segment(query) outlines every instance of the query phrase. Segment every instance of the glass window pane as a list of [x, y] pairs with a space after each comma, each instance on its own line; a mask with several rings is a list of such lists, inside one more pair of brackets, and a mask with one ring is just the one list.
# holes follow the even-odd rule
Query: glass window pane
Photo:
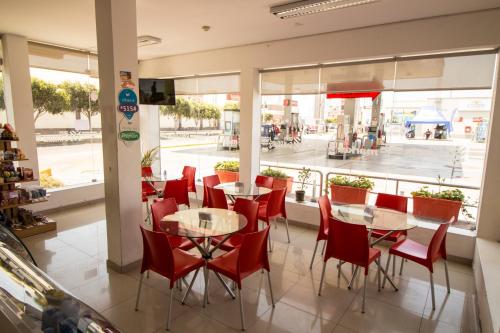
[[279, 95], [304, 94], [319, 93], [319, 68], [313, 68], [311, 69], [303, 69], [263, 72], [261, 75], [261, 95]]
[[479, 55], [453, 56], [403, 60], [397, 60], [397, 68], [395, 86], [396, 91], [408, 90], [465, 89], [491, 89], [496, 54], [481, 54]]
[[394, 61], [388, 62], [378, 62], [358, 64], [338, 65], [331, 67], [325, 67], [321, 69], [321, 93], [347, 92], [380, 91], [393, 89], [394, 81], [394, 74], [395, 68]]

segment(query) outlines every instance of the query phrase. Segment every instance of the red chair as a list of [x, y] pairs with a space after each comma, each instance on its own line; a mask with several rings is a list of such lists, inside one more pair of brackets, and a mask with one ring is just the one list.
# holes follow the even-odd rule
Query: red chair
[[224, 191], [221, 189], [216, 189], [212, 187], [208, 187], [207, 189], [208, 195], [208, 207], [210, 208], [229, 209], [229, 206]]
[[[271, 220], [275, 220], [278, 218], [284, 218], [285, 222], [288, 241], [290, 243], [289, 231], [288, 226], [288, 222], [285, 207], [285, 203], [286, 187], [281, 189], [276, 189], [271, 192], [267, 204], [259, 204], [259, 210], [258, 219], [263, 221], [270, 225]], [[271, 251], [271, 240], [269, 235], [269, 246]]]
[[[240, 302], [240, 310], [242, 330], [245, 330], [245, 323], [243, 307], [243, 303], [241, 289], [242, 286], [241, 281], [252, 274], [263, 269], [267, 270], [270, 295], [273, 307], [275, 306], [271, 283], [269, 261], [268, 261], [266, 240], [269, 232], [269, 226], [266, 226], [263, 230], [243, 235], [243, 239], [240, 247], [224, 254], [208, 262], [207, 267], [208, 269], [225, 276], [235, 282], [238, 288], [238, 295]], [[205, 293], [207, 293], [208, 278], [208, 274], [205, 275]]]
[[[238, 213], [246, 217], [247, 223], [245, 227], [239, 232], [233, 235], [222, 244], [221, 244], [219, 248], [225, 251], [230, 251], [241, 246], [243, 239], [244, 234], [252, 233], [258, 231], [258, 211], [259, 207], [258, 203], [252, 200], [237, 198], [235, 202], [233, 210]], [[212, 239], [212, 244], [216, 245], [220, 243], [224, 237], [218, 237]]]
[[[375, 205], [377, 207], [389, 209], [401, 212], [403, 213], [407, 213], [407, 208], [408, 198], [404, 196], [395, 195], [383, 193], [378, 193]], [[384, 240], [392, 242], [396, 242], [402, 239], [407, 237], [407, 231], [397, 231], [392, 233], [386, 237], [386, 236], [388, 232], [383, 230], [373, 230], [371, 236], [375, 238], [380, 238], [385, 237]], [[392, 273], [393, 277], [395, 274], [396, 264], [395, 260], [393, 262]], [[401, 276], [403, 269], [404, 261], [402, 259], [399, 273]]]
[[325, 241], [323, 247], [322, 254], [323, 254], [325, 247], [326, 242], [328, 238], [329, 222], [329, 218], [333, 216], [331, 213], [332, 209], [331, 204], [327, 195], [319, 197], [318, 201], [320, 213], [320, 223], [316, 242], [313, 254], [310, 265], [310, 271], [313, 265], [319, 241], [321, 240]]
[[143, 257], [141, 271], [141, 276], [136, 301], [135, 310], [138, 311], [139, 301], [144, 274], [143, 273], [150, 270], [169, 279], [170, 299], [167, 317], [167, 330], [170, 330], [170, 320], [172, 311], [173, 289], [174, 283], [178, 280], [187, 276], [190, 272], [195, 271], [193, 278], [185, 295], [184, 294], [183, 302], [189, 293], [195, 280], [200, 268], [205, 265], [205, 261], [187, 252], [172, 246], [172, 238], [163, 233], [150, 231], [141, 227], [141, 231], [143, 240]]
[[175, 180], [170, 180], [166, 181], [165, 186], [163, 193], [163, 198], [174, 198], [177, 204], [179, 205], [183, 204], [190, 207], [188, 192], [188, 186], [187, 188], [188, 181], [185, 179], [179, 179]]
[[255, 181], [256, 186], [260, 187], [264, 187], [269, 189], [273, 189], [273, 178], [271, 177], [261, 175], [257, 175]]
[[[320, 296], [325, 273], [326, 265], [328, 259], [335, 258], [343, 262], [347, 262], [364, 268], [364, 283], [363, 292], [362, 313], [364, 313], [365, 305], [365, 298], [367, 278], [370, 264], [376, 260], [378, 267], [377, 276], [379, 292], [381, 283], [380, 274], [381, 267], [380, 262], [381, 251], [369, 246], [368, 232], [366, 226], [342, 222], [330, 217], [327, 245], [324, 257], [324, 261], [321, 279], [318, 294]], [[340, 278], [340, 273], [341, 265], [339, 264], [338, 269]]]
[[198, 201], [197, 195], [195, 178], [196, 176], [196, 168], [194, 167], [188, 166], [184, 166], [182, 173], [182, 178], [180, 179], [186, 179], [187, 181], [187, 188], [188, 192], [194, 192], [195, 194], [196, 200]]
[[[419, 243], [407, 238], [398, 242], [391, 246], [386, 266], [387, 271], [391, 257], [397, 256], [412, 261], [425, 267], [430, 271], [430, 279], [433, 309], [435, 309], [435, 298], [433, 276], [433, 263], [442, 257], [444, 261], [447, 289], [448, 293], [450, 293], [450, 289], [449, 276], [446, 259], [447, 259], [446, 246], [446, 234], [449, 226], [454, 220], [453, 216], [450, 221], [440, 225], [434, 234], [428, 246]], [[386, 279], [384, 278], [383, 286], [385, 286]]]
[[[159, 201], [154, 202], [151, 206], [152, 215], [153, 219], [153, 231], [158, 232], [163, 232], [160, 226], [160, 222], [163, 217], [169, 215], [173, 214], [178, 211], [178, 207], [174, 198], [166, 198]], [[183, 250], [187, 251], [195, 247], [195, 246], [189, 239], [181, 237], [170, 236], [171, 244], [173, 248], [179, 248]]]
[[213, 175], [209, 176], [203, 177], [203, 190], [204, 188], [202, 206], [204, 207], [208, 207], [208, 202], [209, 198], [207, 189], [210, 187], [213, 187], [220, 184], [220, 180], [218, 176], [219, 175]]
[[[151, 212], [150, 213], [148, 202], [149, 204], [149, 196], [155, 196], [157, 195], [157, 191], [154, 187], [152, 182], [143, 180], [142, 182], [141, 180], [142, 192], [142, 202], [146, 204], [147, 216], [145, 220], [150, 222], [150, 218]], [[150, 167], [142, 167], [141, 170], [141, 177], [145, 178], [148, 177], [152, 177], [152, 168]]]

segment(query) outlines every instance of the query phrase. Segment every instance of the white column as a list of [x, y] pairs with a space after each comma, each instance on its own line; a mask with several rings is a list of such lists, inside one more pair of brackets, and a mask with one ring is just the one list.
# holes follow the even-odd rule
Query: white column
[[493, 240], [500, 241], [500, 206], [499, 202], [500, 194], [500, 145], [499, 147], [500, 138], [500, 54], [497, 55], [496, 70], [494, 78], [492, 109], [490, 119], [489, 136], [487, 141], [485, 163], [483, 171], [482, 188], [479, 204], [477, 237]]
[[[159, 106], [153, 105], [140, 105], [140, 122], [141, 144], [142, 153], [147, 150], [149, 150], [160, 146], [160, 135], [159, 112]], [[155, 175], [161, 175], [161, 169], [160, 156], [161, 152], [159, 150], [158, 155], [158, 160], [155, 161], [152, 166], [154, 176]]]
[[108, 266], [115, 270], [122, 272], [128, 270], [142, 258], [142, 242], [139, 229], [142, 219], [140, 163], [141, 156], [140, 141], [123, 142], [118, 137], [121, 128], [126, 125], [139, 131], [140, 125], [139, 116], [135, 114], [129, 126], [121, 113], [117, 111], [118, 104], [118, 97], [121, 87], [120, 71], [131, 72], [131, 80], [136, 86], [133, 90], [138, 94], [138, 68], [137, 45], [136, 16], [136, 0], [95, 0], [100, 90], [99, 100], [101, 111], [104, 175], [108, 249]]
[[240, 180], [246, 184], [252, 184], [256, 176], [259, 172], [260, 164], [260, 111], [261, 103], [259, 78], [259, 74], [257, 68], [245, 68], [241, 70], [240, 79], [240, 168]]
[[25, 166], [33, 168], [35, 178], [38, 179], [39, 172], [34, 122], [34, 115], [31, 85], [31, 79], [29, 69], [28, 45], [25, 37], [15, 35], [5, 34], [2, 37], [3, 59], [3, 74], [5, 102], [8, 122], [13, 125], [19, 137], [19, 141], [16, 146], [23, 150], [29, 160], [28, 162], [20, 162]]

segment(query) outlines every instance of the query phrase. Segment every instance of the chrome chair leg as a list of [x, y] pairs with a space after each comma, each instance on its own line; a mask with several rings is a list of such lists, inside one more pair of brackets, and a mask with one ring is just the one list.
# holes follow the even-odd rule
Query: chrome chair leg
[[351, 290], [355, 279], [360, 267], [361, 266], [356, 266], [356, 267], [353, 274], [350, 282], [348, 286], [348, 289]]
[[324, 279], [325, 272], [326, 268], [326, 263], [328, 262], [324, 261], [322, 272], [319, 288], [318, 292], [318, 296], [321, 296], [321, 291]]
[[392, 267], [392, 275], [394, 278], [395, 274], [396, 266], [396, 262], [395, 258], [393, 258]]
[[268, 281], [270, 293], [273, 308], [275, 307], [275, 303], [274, 298], [272, 287], [270, 275], [270, 271], [267, 271]]
[[362, 313], [365, 313], [365, 299], [367, 280], [367, 276], [369, 275], [365, 274], [364, 277], [364, 283], [363, 292], [362, 309]]
[[207, 307], [206, 306], [208, 303], [208, 274], [209, 272], [207, 268], [205, 266], [204, 271], [205, 289], [204, 294], [203, 307]]
[[323, 256], [324, 254], [327, 242], [327, 240], [325, 240], [323, 244], [321, 255]]
[[289, 228], [288, 224], [288, 220], [289, 219], [285, 218], [285, 223], [287, 235], [288, 243], [290, 243]]
[[271, 237], [271, 228], [269, 228], [268, 236], [269, 252], [272, 252], [272, 248]]
[[342, 262], [343, 261], [339, 260], [339, 264], [337, 265], [338, 273], [338, 279], [340, 279], [341, 274], [341, 270]]
[[135, 307], [135, 311], [138, 311], [138, 307], [140, 295], [141, 293], [142, 285], [144, 274], [145, 273], [143, 273], [140, 278], [138, 290], [136, 301]]
[[[393, 255], [389, 254], [388, 253], [388, 258], [386, 264], [385, 270], [385, 274], [389, 274], [388, 273], [389, 265], [391, 260], [391, 256]], [[386, 284], [387, 277], [388, 276], [384, 275], [384, 278], [382, 284], [382, 288], [385, 288], [385, 282]], [[394, 259], [395, 261], [395, 258]]]
[[309, 269], [312, 270], [312, 268], [314, 261], [318, 245], [319, 241], [316, 241], [316, 242], [313, 253], [311, 260], [310, 266]]
[[447, 287], [447, 292], [450, 293], [450, 289], [449, 274], [447, 265], [447, 261], [445, 260], [444, 259], [445, 272]]
[[380, 256], [377, 260], [377, 278], [378, 290], [380, 293], [381, 289], [381, 269]]
[[431, 288], [432, 304], [432, 309], [435, 310], [435, 294], [434, 287], [433, 274], [434, 273], [430, 272], [430, 280]]
[[242, 331], [245, 331], [245, 322], [243, 306], [243, 302], [241, 290], [242, 289], [238, 288], [238, 296], [240, 303], [240, 311], [241, 321]]
[[170, 331], [171, 315], [172, 311], [173, 299], [173, 288], [170, 288], [170, 297], [168, 313], [167, 318], [167, 325], [166, 330], [169, 331]]
[[403, 271], [403, 267], [405, 259], [403, 258], [401, 258], [401, 263], [399, 275], [402, 275]]
[[195, 272], [193, 277], [185, 294], [183, 298], [182, 299], [181, 304], [185, 305], [185, 301], [187, 297], [191, 291], [194, 283], [199, 271], [199, 267]]

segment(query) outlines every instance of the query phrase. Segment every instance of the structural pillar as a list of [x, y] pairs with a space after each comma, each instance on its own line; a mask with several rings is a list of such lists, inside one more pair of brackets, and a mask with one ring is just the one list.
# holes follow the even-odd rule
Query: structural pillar
[[28, 162], [19, 162], [24, 166], [28, 166], [33, 168], [34, 178], [38, 179], [39, 173], [35, 131], [34, 122], [34, 114], [29, 66], [28, 44], [26, 37], [8, 34], [2, 35], [3, 61], [4, 96], [8, 122], [12, 124], [19, 138], [17, 146], [23, 150], [29, 160]]
[[499, 70], [500, 64], [500, 54], [498, 54], [495, 67], [496, 71], [494, 76], [493, 89], [492, 112], [491, 110], [489, 133], [486, 149], [486, 154], [482, 180], [482, 187], [479, 204], [477, 233], [478, 237], [496, 241], [500, 241], [500, 207], [499, 203], [500, 193], [500, 147], [498, 144], [500, 141], [500, 74]]
[[246, 184], [251, 184], [260, 170], [260, 115], [261, 99], [259, 86], [259, 71], [255, 68], [243, 68], [240, 74], [240, 181]]
[[[138, 76], [137, 36], [136, 23], [136, 0], [95, 0], [100, 90], [99, 101], [101, 113], [106, 214], [108, 249], [108, 266], [116, 271], [123, 272], [132, 268], [142, 259], [142, 244], [139, 226], [143, 220], [142, 213], [140, 163], [141, 158], [140, 141], [124, 141], [119, 138], [119, 134], [124, 127], [135, 129], [139, 131], [140, 126], [139, 115], [135, 114], [130, 122], [118, 111], [119, 101], [118, 97], [126, 81], [130, 82], [129, 87], [137, 94]], [[130, 79], [124, 81], [123, 76], [127, 76], [130, 72]]]

